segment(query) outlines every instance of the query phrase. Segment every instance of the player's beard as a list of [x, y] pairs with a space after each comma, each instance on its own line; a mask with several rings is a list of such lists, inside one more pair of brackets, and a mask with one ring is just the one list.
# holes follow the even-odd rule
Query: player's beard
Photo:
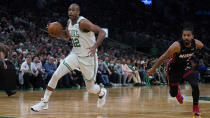
[[189, 40], [184, 40], [184, 45], [186, 46], [190, 45], [191, 41]]

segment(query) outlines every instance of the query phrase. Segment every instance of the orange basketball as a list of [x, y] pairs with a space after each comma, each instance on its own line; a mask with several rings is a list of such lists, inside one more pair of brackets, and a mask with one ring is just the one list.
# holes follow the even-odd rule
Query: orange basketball
[[61, 24], [58, 22], [53, 22], [49, 24], [48, 28], [48, 32], [50, 36], [55, 37], [56, 37], [60, 34], [61, 34], [63, 28]]

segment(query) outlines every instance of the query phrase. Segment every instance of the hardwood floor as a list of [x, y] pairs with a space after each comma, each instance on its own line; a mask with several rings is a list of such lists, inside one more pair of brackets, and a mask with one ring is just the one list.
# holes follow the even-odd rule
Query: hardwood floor
[[[0, 117], [7, 117], [30, 118], [186, 118], [193, 117], [192, 112], [192, 103], [191, 88], [189, 85], [181, 86], [181, 92], [185, 99], [184, 104], [179, 104], [175, 98], [170, 97], [167, 86], [136, 87], [135, 88], [131, 87], [115, 88], [108, 88], [109, 92], [106, 104], [103, 109], [97, 109], [96, 104], [97, 100], [97, 96], [93, 94], [88, 94], [86, 89], [76, 90], [56, 90], [51, 97], [49, 104], [49, 109], [44, 111], [34, 112], [30, 110], [30, 106], [35, 104], [35, 103], [39, 102], [40, 98], [43, 97], [44, 91], [29, 91], [19, 92], [14, 96], [8, 98], [5, 93], [1, 92], [0, 95]], [[202, 114], [200, 117], [206, 118], [210, 118], [210, 84], [200, 84], [200, 110]]]

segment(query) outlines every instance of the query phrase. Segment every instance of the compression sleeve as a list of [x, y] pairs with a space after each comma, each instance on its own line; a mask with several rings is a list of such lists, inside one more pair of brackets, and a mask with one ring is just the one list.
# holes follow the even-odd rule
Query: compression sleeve
[[210, 54], [210, 49], [204, 45], [201, 50], [201, 52], [208, 52], [206, 53]]

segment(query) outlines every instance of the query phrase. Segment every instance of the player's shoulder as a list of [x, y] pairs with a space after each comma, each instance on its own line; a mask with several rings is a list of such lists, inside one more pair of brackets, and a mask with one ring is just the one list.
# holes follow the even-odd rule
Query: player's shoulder
[[82, 16], [79, 16], [78, 22], [80, 23], [86, 21], [88, 21], [88, 19]]
[[84, 24], [89, 23], [91, 22], [86, 18], [82, 16], [81, 15], [78, 21], [80, 24], [82, 23], [86, 23]]
[[202, 43], [200, 40], [196, 39], [194, 39], [195, 41], [195, 43]]
[[199, 40], [197, 39], [193, 39], [195, 40], [196, 48], [202, 48], [203, 47], [203, 43]]
[[83, 16], [79, 16], [79, 19], [88, 19]]
[[169, 50], [170, 50], [175, 53], [176, 51], [176, 53], [180, 52], [181, 48], [180, 43], [179, 41], [176, 41], [171, 45]]
[[174, 47], [180, 47], [180, 42], [179, 41], [175, 41], [172, 45]]

